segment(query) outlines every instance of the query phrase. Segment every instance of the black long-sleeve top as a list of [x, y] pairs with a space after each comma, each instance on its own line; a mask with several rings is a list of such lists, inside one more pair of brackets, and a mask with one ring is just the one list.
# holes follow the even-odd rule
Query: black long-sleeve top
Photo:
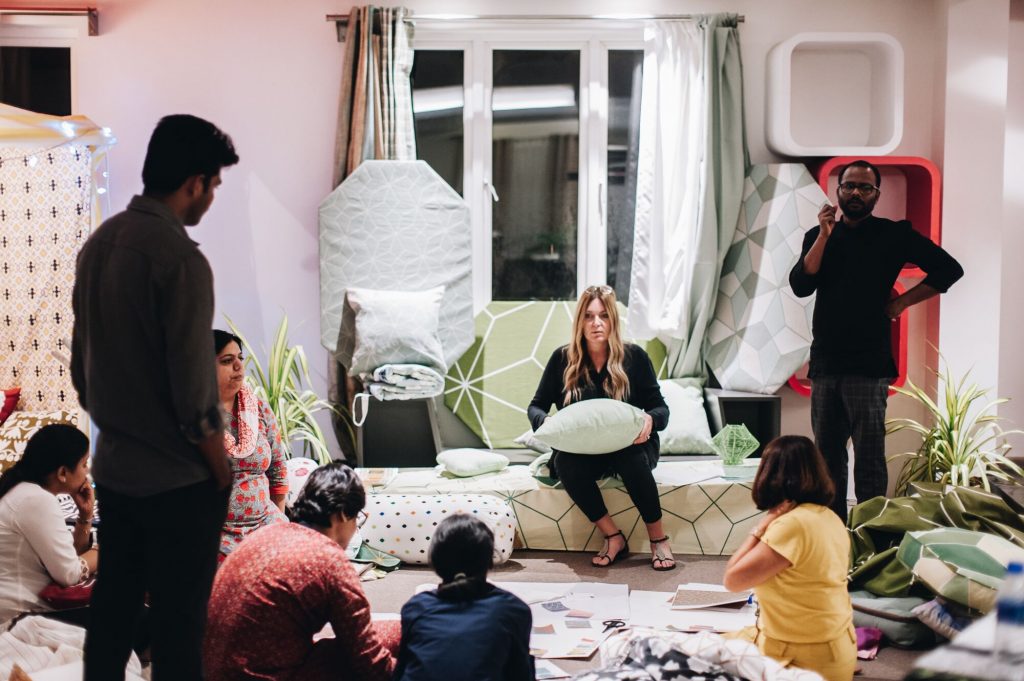
[[796, 296], [805, 297], [817, 292], [813, 317], [813, 335], [809, 376], [848, 375], [882, 378], [897, 376], [897, 371], [891, 348], [891, 321], [884, 312], [901, 269], [909, 262], [926, 272], [924, 283], [943, 293], [964, 274], [959, 263], [943, 249], [913, 229], [909, 221], [895, 221], [872, 216], [853, 227], [842, 221], [837, 222], [826, 244], [820, 269], [814, 276], [804, 271], [804, 258], [818, 237], [820, 227], [816, 226], [805, 234], [800, 258], [790, 272], [789, 282]]
[[[660, 443], [657, 432], [664, 429], [668, 425], [669, 410], [661, 393], [656, 374], [650, 359], [641, 347], [627, 343], [625, 347], [623, 367], [628, 379], [629, 390], [626, 401], [630, 404], [645, 411], [652, 417], [653, 426], [650, 440], [641, 445], [647, 449], [653, 463], [657, 461]], [[547, 364], [535, 394], [528, 408], [528, 415], [533, 429], [537, 430], [548, 415], [553, 404], [559, 409], [565, 406], [565, 387], [563, 381], [563, 374], [568, 363], [567, 346], [562, 346], [553, 352]], [[598, 372], [586, 357], [585, 361], [589, 373], [590, 384], [583, 383], [581, 397], [578, 401], [608, 397], [603, 388], [603, 384], [608, 375], [607, 364]]]

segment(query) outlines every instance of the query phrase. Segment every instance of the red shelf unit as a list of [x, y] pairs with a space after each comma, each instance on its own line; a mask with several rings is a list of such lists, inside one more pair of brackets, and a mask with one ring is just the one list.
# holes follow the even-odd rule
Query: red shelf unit
[[[895, 387], [903, 386], [907, 378], [908, 365], [907, 356], [909, 323], [908, 316], [909, 310], [905, 310], [892, 325], [891, 343], [893, 355], [896, 360], [897, 370], [897, 377], [891, 385]], [[793, 375], [788, 380], [788, 384], [795, 392], [809, 397], [811, 393], [811, 382], [807, 379]], [[906, 288], [898, 281], [893, 288], [894, 296], [902, 295]], [[894, 394], [895, 390], [890, 389], [890, 395]]]
[[[819, 185], [831, 200], [835, 201], [839, 170], [850, 162], [862, 158], [878, 167], [883, 176], [882, 193], [875, 211], [878, 215], [892, 219], [909, 219], [916, 230], [941, 246], [941, 178], [938, 168], [930, 161], [922, 157], [894, 156], [862, 157], [844, 156], [827, 159], [817, 168], [816, 175]], [[899, 214], [899, 206], [886, 205], [888, 186], [892, 184], [892, 174], [901, 174], [905, 180], [906, 195], [903, 215]], [[907, 266], [900, 276], [917, 278], [923, 276], [923, 272], [915, 266]]]

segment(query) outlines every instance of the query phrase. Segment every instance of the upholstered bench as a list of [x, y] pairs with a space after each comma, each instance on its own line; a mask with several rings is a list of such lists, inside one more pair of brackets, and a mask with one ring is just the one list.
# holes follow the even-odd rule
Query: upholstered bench
[[[368, 506], [373, 507], [372, 498], [378, 494], [444, 496], [449, 495], [486, 494], [505, 500], [515, 516], [515, 528], [521, 547], [531, 549], [583, 551], [600, 550], [602, 537], [557, 482], [533, 477], [527, 466], [510, 466], [503, 471], [466, 478], [455, 478], [434, 468], [410, 469], [358, 469], [371, 496]], [[750, 482], [723, 480], [721, 464], [716, 461], [690, 461], [686, 462], [663, 462], [654, 471], [664, 516], [663, 520], [673, 551], [680, 554], [727, 555], [736, 550], [761, 514], [752, 504]], [[646, 532], [638, 513], [620, 481], [606, 478], [599, 484], [610, 513], [631, 542], [631, 549], [642, 552], [649, 549]]]

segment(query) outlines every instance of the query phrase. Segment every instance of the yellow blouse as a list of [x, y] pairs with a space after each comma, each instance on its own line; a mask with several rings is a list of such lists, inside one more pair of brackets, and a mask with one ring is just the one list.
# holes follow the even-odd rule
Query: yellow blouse
[[787, 559], [792, 565], [754, 589], [760, 608], [759, 626], [766, 636], [777, 640], [795, 643], [831, 642], [850, 629], [852, 621], [852, 609], [847, 587], [847, 578], [850, 550], [850, 540], [844, 524], [829, 508], [815, 504], [802, 504], [772, 522], [765, 531], [761, 541]]

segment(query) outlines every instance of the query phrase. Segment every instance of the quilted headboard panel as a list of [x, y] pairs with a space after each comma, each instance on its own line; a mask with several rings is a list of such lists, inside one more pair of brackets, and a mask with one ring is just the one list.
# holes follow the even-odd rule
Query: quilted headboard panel
[[[527, 407], [534, 394], [546, 363], [552, 352], [569, 341], [575, 301], [530, 301], [526, 302], [493, 302], [475, 318], [475, 338], [473, 344], [453, 365], [446, 376], [445, 403], [489, 448], [519, 448], [513, 440], [529, 428]], [[661, 341], [639, 342], [648, 352], [660, 379], [666, 377], [666, 351]], [[620, 306], [621, 319], [625, 319], [625, 309]]]
[[392, 161], [365, 160], [320, 206], [320, 266], [321, 342], [346, 368], [350, 366], [354, 337], [354, 318], [343, 312], [345, 290], [350, 287], [395, 291], [422, 291], [442, 285], [446, 288], [440, 310], [439, 335], [448, 367], [463, 354], [473, 341], [472, 262], [470, 216], [466, 202], [423, 161]]

